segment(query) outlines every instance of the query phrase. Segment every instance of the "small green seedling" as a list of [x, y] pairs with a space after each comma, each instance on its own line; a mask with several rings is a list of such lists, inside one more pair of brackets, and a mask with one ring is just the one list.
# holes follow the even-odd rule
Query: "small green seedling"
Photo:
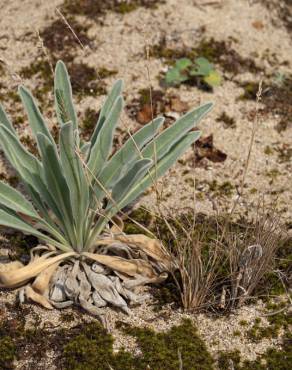
[[278, 71], [278, 72], [275, 73], [273, 81], [275, 84], [276, 85], [280, 87], [284, 85], [286, 77], [284, 73]]
[[202, 81], [210, 87], [214, 87], [220, 85], [221, 81], [221, 77], [218, 71], [215, 70], [213, 65], [204, 57], [199, 57], [193, 62], [188, 58], [184, 58], [178, 59], [173, 67], [168, 70], [166, 74], [165, 81], [167, 85], [178, 85], [184, 82], [194, 80], [199, 83]]

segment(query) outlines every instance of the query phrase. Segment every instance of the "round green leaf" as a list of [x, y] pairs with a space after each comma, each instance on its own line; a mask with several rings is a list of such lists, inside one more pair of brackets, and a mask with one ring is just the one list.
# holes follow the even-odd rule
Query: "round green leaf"
[[184, 70], [192, 65], [192, 61], [188, 58], [180, 58], [182, 59], [178, 59], [175, 64], [175, 67], [179, 69], [180, 70]]
[[205, 77], [204, 76], [204, 80], [209, 86], [216, 87], [214, 86], [219, 86], [221, 82], [221, 78], [220, 74], [216, 71], [211, 71], [209, 75]]

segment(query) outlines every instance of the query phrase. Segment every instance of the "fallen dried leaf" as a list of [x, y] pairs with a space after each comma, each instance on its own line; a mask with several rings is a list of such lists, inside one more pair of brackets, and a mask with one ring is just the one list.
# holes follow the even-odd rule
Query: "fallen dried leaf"
[[50, 257], [47, 255], [45, 255], [32, 262], [27, 265], [14, 270], [5, 271], [5, 272], [0, 271], [0, 286], [7, 288], [15, 287], [20, 284], [24, 284], [28, 280], [38, 275], [44, 270], [51, 265], [55, 263], [63, 260], [76, 254], [75, 252], [68, 252], [54, 257]]
[[29, 285], [27, 285], [25, 290], [26, 296], [29, 299], [39, 304], [45, 308], [52, 310], [53, 308], [53, 307], [49, 301], [43, 296], [34, 291], [34, 289]]
[[171, 264], [171, 260], [170, 258], [163, 249], [163, 247], [161, 243], [158, 239], [154, 239], [150, 238], [145, 235], [141, 234], [134, 234], [132, 235], [120, 235], [116, 236], [116, 240], [117, 239], [129, 245], [129, 246], [134, 245], [143, 251], [148, 255], [154, 259], [165, 264], [166, 268], [170, 269]]
[[141, 124], [146, 124], [151, 121], [152, 117], [153, 117], [152, 108], [150, 104], [144, 104], [141, 109], [138, 111], [137, 116], [137, 121]]
[[51, 278], [53, 274], [57, 268], [60, 262], [58, 262], [50, 266], [41, 272], [36, 278], [32, 286], [35, 291], [41, 294], [44, 294], [49, 284]]
[[189, 107], [187, 103], [182, 101], [178, 96], [175, 96], [170, 98], [170, 106], [171, 110], [172, 110], [179, 113], [184, 113], [188, 111]]
[[253, 22], [252, 21], [252, 25], [255, 29], [259, 30], [262, 30], [264, 27], [264, 25], [262, 21], [258, 20], [257, 20]]
[[120, 257], [103, 255], [92, 253], [84, 252], [81, 254], [88, 258], [96, 261], [110, 268], [115, 271], [115, 270], [130, 276], [142, 275], [147, 277], [152, 278], [156, 277], [156, 273], [152, 267], [149, 263], [145, 261], [140, 259], [126, 260]]

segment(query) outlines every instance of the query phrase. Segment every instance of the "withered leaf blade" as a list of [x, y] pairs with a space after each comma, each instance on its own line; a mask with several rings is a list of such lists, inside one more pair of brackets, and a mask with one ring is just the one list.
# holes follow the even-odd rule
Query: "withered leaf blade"
[[49, 301], [42, 295], [38, 293], [29, 285], [27, 285], [25, 290], [26, 296], [29, 299], [39, 304], [45, 308], [48, 309], [52, 310], [53, 308], [53, 307]]
[[161, 243], [158, 239], [152, 239], [145, 235], [141, 234], [133, 234], [131, 235], [117, 235], [115, 238], [125, 243], [130, 246], [133, 245], [145, 252], [149, 256], [155, 260], [161, 262], [165, 265], [168, 270], [171, 266], [171, 260], [169, 256], [164, 249]]
[[88, 258], [96, 261], [110, 268], [114, 271], [118, 271], [126, 274], [130, 276], [142, 275], [148, 277], [156, 277], [157, 274], [149, 263], [140, 259], [126, 260], [122, 258], [114, 256], [110, 256], [87, 252], [83, 252], [82, 255]]
[[41, 273], [44, 270], [51, 265], [57, 262], [64, 260], [69, 257], [73, 256], [77, 253], [73, 252], [69, 252], [67, 253], [63, 253], [54, 257], [44, 256], [39, 258], [25, 266], [23, 266], [17, 269], [4, 272], [0, 271], [0, 286], [7, 288], [15, 287], [16, 285], [21, 284], [34, 277]]
[[50, 281], [60, 262], [60, 261], [50, 266], [41, 272], [36, 278], [32, 285], [32, 288], [37, 292], [40, 294], [44, 294], [49, 285]]

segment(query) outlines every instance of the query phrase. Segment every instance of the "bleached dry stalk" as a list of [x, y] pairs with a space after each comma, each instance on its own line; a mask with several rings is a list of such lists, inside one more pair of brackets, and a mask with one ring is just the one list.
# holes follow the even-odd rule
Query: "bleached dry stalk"
[[242, 233], [238, 231], [234, 233], [227, 233], [226, 238], [226, 244], [229, 251], [229, 261], [231, 277], [231, 294], [230, 299], [232, 308], [240, 306], [251, 296], [265, 274], [271, 269], [277, 250], [280, 248], [283, 237], [283, 231], [281, 228], [280, 219], [273, 209], [270, 214], [264, 206], [258, 209], [255, 221], [248, 226]]

